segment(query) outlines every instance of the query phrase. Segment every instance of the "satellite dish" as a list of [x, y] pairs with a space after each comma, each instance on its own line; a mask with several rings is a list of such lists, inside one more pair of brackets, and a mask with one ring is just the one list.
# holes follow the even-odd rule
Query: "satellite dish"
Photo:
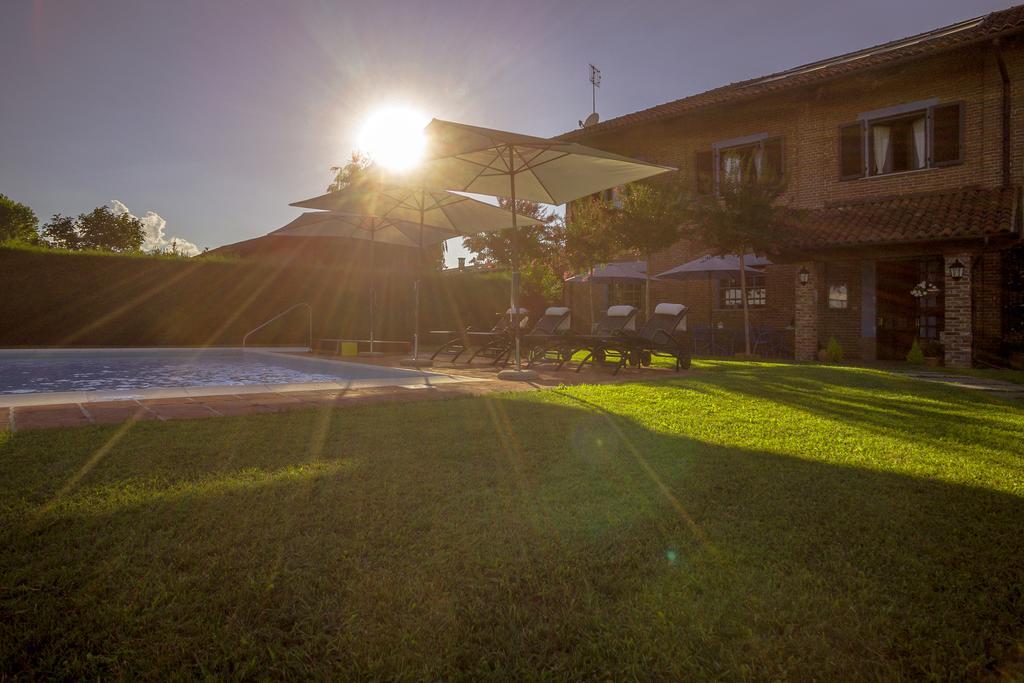
[[584, 128], [589, 127], [595, 125], [599, 122], [599, 115], [595, 112], [587, 117], [584, 121], [582, 125]]

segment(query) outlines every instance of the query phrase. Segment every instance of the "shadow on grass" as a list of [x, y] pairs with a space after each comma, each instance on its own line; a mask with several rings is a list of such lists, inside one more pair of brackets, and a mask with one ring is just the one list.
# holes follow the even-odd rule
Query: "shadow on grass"
[[[715, 444], [651, 431], [633, 419], [592, 405], [494, 397], [135, 426], [54, 505], [51, 497], [111, 435], [110, 428], [17, 433], [0, 447], [0, 483], [5, 503], [0, 534], [0, 671], [31, 677], [165, 676], [472, 679], [547, 678], [957, 678], [982, 674], [1015, 657], [1024, 611], [1021, 598], [1024, 500], [989, 490]], [[780, 397], [804, 410], [799, 389]]]

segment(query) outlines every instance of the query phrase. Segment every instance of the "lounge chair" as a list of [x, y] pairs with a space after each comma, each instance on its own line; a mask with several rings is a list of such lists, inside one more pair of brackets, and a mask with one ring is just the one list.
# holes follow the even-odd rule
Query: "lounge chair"
[[571, 330], [571, 310], [566, 307], [548, 307], [529, 333], [521, 338], [521, 348], [524, 358], [528, 359], [527, 367], [550, 362], [557, 362], [560, 367], [570, 356], [563, 358], [565, 352], [564, 345], [569, 337]]
[[[501, 360], [502, 352], [507, 350], [512, 334], [512, 309], [510, 308], [503, 314], [499, 314], [491, 330], [473, 330], [470, 326], [461, 332], [432, 330], [430, 334], [447, 334], [450, 338], [435, 351], [431, 358], [435, 359], [442, 355], [450, 356], [449, 361], [455, 363], [461, 355], [475, 346], [476, 350], [466, 362], [470, 363], [478, 356], [492, 358], [495, 364]], [[520, 327], [525, 328], [529, 321], [529, 312], [524, 308], [520, 308]]]
[[638, 309], [629, 305], [619, 305], [609, 307], [594, 324], [592, 333], [587, 335], [570, 335], [564, 343], [564, 348], [571, 352], [567, 355], [567, 361], [583, 350], [588, 352], [588, 357], [594, 356], [597, 362], [603, 362], [600, 351], [603, 344], [621, 335], [635, 334]]
[[651, 357], [670, 357], [675, 359], [675, 370], [689, 369], [691, 361], [691, 344], [689, 339], [680, 339], [680, 332], [685, 333], [687, 307], [682, 304], [661, 303], [656, 306], [654, 313], [636, 334], [623, 334], [597, 342], [576, 369], [577, 373], [588, 362], [601, 362], [614, 365], [614, 375], [629, 362], [638, 365], [649, 365]]

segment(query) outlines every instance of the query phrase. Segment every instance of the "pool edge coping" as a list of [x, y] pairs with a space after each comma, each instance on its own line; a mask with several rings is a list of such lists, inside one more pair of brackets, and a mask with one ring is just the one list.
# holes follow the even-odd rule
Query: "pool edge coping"
[[[281, 393], [312, 391], [342, 391], [386, 387], [430, 387], [435, 385], [468, 382], [489, 382], [487, 378], [469, 377], [421, 369], [383, 366], [389, 370], [398, 370], [409, 376], [383, 379], [361, 379], [332, 382], [316, 382], [269, 384], [216, 385], [110, 390], [88, 390], [64, 392], [39, 392], [15, 394], [0, 394], [0, 409], [8, 408], [97, 403], [116, 401], [141, 401], [159, 399], [185, 399], [216, 396], [238, 396], [252, 394]], [[104, 347], [87, 349], [0, 349], [0, 354], [12, 352], [27, 356], [52, 352], [132, 352], [143, 353], [157, 351], [242, 350], [268, 355], [279, 353], [289, 354], [289, 358], [321, 363], [366, 367], [368, 364], [313, 356], [299, 356], [295, 352], [307, 352], [307, 347], [136, 347]]]

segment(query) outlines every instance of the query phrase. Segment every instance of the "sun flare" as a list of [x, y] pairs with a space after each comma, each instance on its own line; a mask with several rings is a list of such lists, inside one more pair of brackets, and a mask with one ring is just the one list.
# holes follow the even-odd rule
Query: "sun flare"
[[402, 107], [390, 107], [377, 110], [370, 115], [360, 131], [357, 141], [357, 149], [366, 154], [375, 162], [390, 170], [397, 171], [409, 170], [421, 160], [424, 152], [426, 141], [423, 129], [429, 121], [429, 117], [416, 110]]

